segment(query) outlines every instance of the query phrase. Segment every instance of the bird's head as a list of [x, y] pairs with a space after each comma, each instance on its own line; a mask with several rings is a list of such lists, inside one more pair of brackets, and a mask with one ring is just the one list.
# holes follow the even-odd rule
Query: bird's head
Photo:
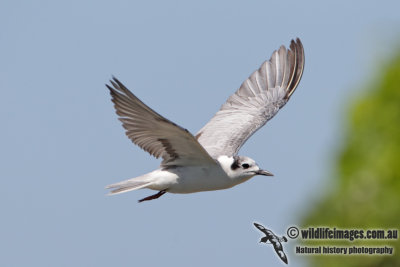
[[239, 179], [239, 180], [243, 179], [243, 182], [251, 178], [256, 175], [273, 176], [273, 174], [267, 171], [260, 169], [256, 162], [252, 159], [248, 157], [242, 156], [238, 156], [228, 157], [225, 156], [218, 158], [218, 160], [223, 168], [230, 177], [234, 179]]

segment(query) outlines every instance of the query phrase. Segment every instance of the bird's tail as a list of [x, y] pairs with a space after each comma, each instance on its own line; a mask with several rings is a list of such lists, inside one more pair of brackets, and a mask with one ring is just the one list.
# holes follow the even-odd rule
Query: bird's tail
[[106, 189], [114, 189], [107, 194], [109, 195], [113, 195], [122, 193], [147, 187], [148, 186], [152, 184], [154, 182], [150, 181], [147, 177], [136, 177], [138, 178], [134, 178], [120, 182], [106, 186]]

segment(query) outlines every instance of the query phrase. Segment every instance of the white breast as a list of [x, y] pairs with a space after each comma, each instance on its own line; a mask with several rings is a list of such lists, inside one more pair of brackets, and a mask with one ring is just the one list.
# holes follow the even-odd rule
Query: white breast
[[211, 167], [201, 166], [197, 166], [178, 168], [168, 171], [175, 173], [178, 177], [177, 182], [169, 187], [168, 192], [175, 193], [191, 193], [203, 191], [210, 191], [215, 190], [226, 189], [231, 187], [235, 185], [234, 181], [233, 181], [219, 165], [215, 165]]

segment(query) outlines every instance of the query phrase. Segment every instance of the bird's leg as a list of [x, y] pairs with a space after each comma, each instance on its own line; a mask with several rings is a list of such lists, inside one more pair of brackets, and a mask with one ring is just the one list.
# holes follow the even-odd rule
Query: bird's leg
[[166, 193], [166, 190], [162, 190], [160, 191], [156, 194], [146, 197], [138, 201], [139, 203], [145, 201], [156, 199], [160, 197], [161, 196]]

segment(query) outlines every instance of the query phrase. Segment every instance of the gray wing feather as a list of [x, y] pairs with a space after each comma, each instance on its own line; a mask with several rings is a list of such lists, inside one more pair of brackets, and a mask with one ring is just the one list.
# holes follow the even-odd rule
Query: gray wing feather
[[278, 112], [287, 102], [295, 90], [302, 76], [304, 65], [304, 51], [301, 41], [297, 37], [296, 41], [292, 40], [289, 51], [283, 45], [276, 51], [272, 55], [269, 61], [265, 61], [258, 70], [254, 72], [226, 102], [210, 121], [197, 133], [196, 137], [199, 142], [207, 151], [211, 156], [215, 158], [221, 155], [226, 155], [231, 156], [236, 155], [240, 148], [250, 136], [260, 128]]
[[165, 167], [173, 165], [176, 166], [182, 165], [215, 164], [215, 162], [195, 138], [191, 133], [160, 115], [142, 102], [119, 81], [115, 78], [110, 81], [113, 87], [106, 85], [110, 92], [114, 106], [121, 122], [126, 130], [126, 134], [131, 140], [135, 144], [157, 158], [162, 157], [163, 159], [161, 166]]

